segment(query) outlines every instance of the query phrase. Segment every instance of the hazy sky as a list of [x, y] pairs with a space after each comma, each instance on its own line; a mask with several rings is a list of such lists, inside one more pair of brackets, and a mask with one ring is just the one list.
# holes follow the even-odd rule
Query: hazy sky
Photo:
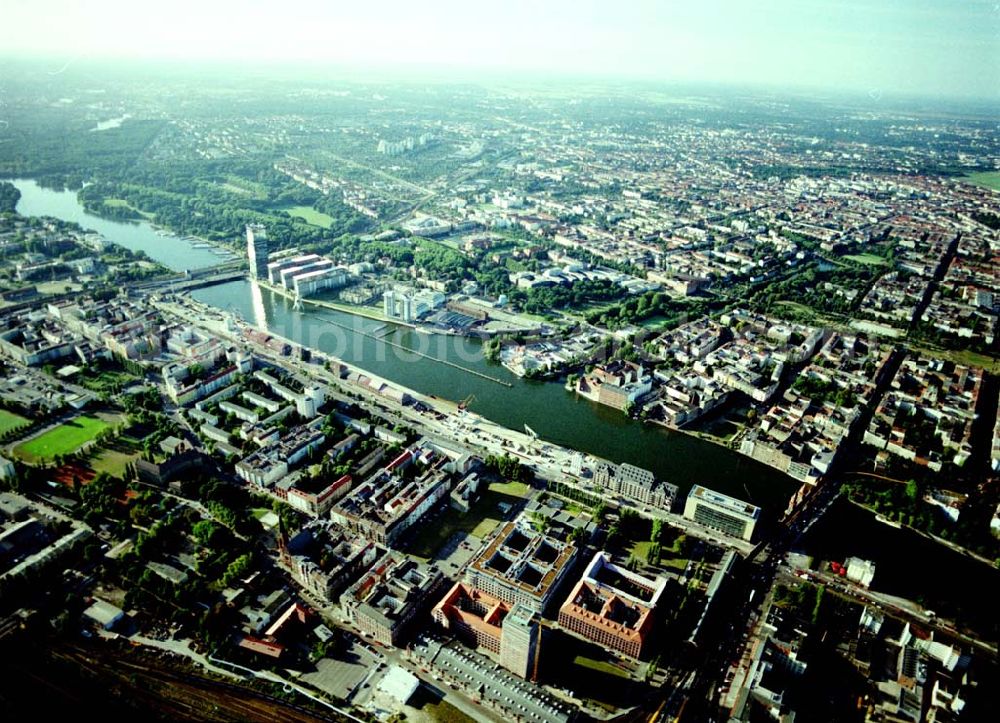
[[57, 58], [122, 57], [209, 59], [314, 60], [376, 68], [489, 69], [671, 80], [829, 87], [888, 93], [951, 94], [1000, 98], [1000, 0], [505, 0], [175, 0], [153, 4], [140, 0], [1, 0], [0, 53], [7, 55], [45, 55]]

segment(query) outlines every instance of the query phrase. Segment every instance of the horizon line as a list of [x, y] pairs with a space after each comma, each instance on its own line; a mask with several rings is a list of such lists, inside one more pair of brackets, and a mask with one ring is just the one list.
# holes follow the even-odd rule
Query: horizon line
[[[605, 73], [524, 67], [505, 68], [489, 64], [461, 67], [449, 64], [418, 62], [408, 64], [392, 63], [354, 63], [336, 59], [295, 57], [277, 58], [142, 56], [109, 54], [105, 55], [69, 56], [50, 53], [6, 53], [0, 50], [0, 64], [11, 62], [29, 64], [55, 63], [60, 67], [51, 76], [61, 75], [79, 65], [114, 65], [123, 61], [166, 69], [237, 68], [256, 73], [294, 69], [318, 72], [335, 71], [344, 75], [361, 73], [363, 77], [341, 77], [328, 79], [349, 83], [395, 80], [423, 81], [479, 84], [497, 80], [518, 81], [525, 84], [554, 81], [576, 84], [593, 83], [602, 84], [623, 83], [634, 86], [664, 86], [724, 90], [728, 92], [763, 91], [778, 95], [799, 95], [803, 94], [866, 97], [876, 101], [885, 98], [902, 101], [961, 101], [996, 106], [1000, 113], [1000, 96], [957, 92], [949, 93], [922, 91], [895, 92], [852, 85], [825, 85], [783, 84], [761, 80], [734, 80], [703, 78], [688, 78], [616, 72]], [[134, 66], [120, 69], [123, 74], [135, 73]]]

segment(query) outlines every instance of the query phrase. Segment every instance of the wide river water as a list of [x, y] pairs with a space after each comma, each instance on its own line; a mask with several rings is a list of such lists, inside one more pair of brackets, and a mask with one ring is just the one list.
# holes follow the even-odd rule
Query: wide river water
[[[475, 395], [469, 410], [511, 428], [522, 430], [526, 423], [545, 440], [620, 462], [626, 461], [653, 470], [657, 477], [679, 485], [685, 491], [696, 482], [780, 512], [797, 486], [790, 478], [730, 450], [692, 436], [632, 421], [617, 411], [579, 398], [556, 383], [524, 380], [484, 360], [479, 340], [427, 334], [399, 328], [385, 338], [410, 349], [417, 349], [434, 358], [445, 359], [510, 383], [510, 388], [426, 358], [412, 356], [381, 341], [342, 328], [331, 321], [368, 333], [383, 325], [378, 322], [333, 310], [310, 308], [295, 312], [287, 299], [244, 280], [196, 290], [192, 295], [202, 302], [241, 314], [244, 318], [291, 339], [335, 355], [383, 377], [424, 393], [456, 401]], [[14, 182], [23, 195], [16, 209], [24, 215], [50, 216], [80, 224], [129, 249], [140, 250], [173, 270], [191, 269], [219, 263], [221, 257], [184, 239], [157, 233], [147, 222], [127, 223], [106, 220], [85, 212], [73, 192], [48, 190], [27, 179]]]

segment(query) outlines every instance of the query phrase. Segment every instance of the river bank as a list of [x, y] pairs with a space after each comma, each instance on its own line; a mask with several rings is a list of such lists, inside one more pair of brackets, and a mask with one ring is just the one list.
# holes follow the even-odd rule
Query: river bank
[[[405, 328], [416, 329], [417, 327], [413, 324], [389, 317], [382, 313], [359, 306], [343, 304], [324, 299], [312, 297], [299, 297], [300, 304], [306, 304], [321, 307], [348, 314]], [[283, 287], [258, 279], [256, 282], [260, 287], [294, 302], [296, 297], [294, 293]]]
[[982, 563], [993, 569], [997, 567], [995, 562], [960, 545], [905, 523], [889, 520], [870, 507], [854, 500], [848, 494], [847, 499], [853, 505], [871, 514], [879, 523], [895, 529], [904, 529], [946, 547], [952, 551]]

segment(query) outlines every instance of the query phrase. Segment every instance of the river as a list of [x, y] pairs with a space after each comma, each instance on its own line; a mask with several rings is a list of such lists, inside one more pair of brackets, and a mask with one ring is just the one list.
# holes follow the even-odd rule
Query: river
[[512, 429], [523, 430], [525, 423], [546, 440], [620, 462], [625, 461], [653, 470], [658, 477], [677, 484], [685, 491], [696, 482], [781, 512], [797, 485], [786, 476], [730, 450], [692, 436], [644, 424], [626, 418], [621, 412], [593, 403], [566, 391], [560, 384], [520, 379], [502, 367], [485, 361], [479, 340], [455, 336], [426, 334], [399, 327], [383, 338], [438, 359], [445, 359], [509, 383], [510, 387], [410, 354], [371, 337], [341, 328], [338, 323], [368, 334], [382, 326], [380, 322], [337, 311], [306, 306], [303, 311], [294, 311], [290, 301], [247, 280], [195, 290], [192, 297], [212, 306], [239, 313], [244, 319], [295, 341], [329, 353], [417, 391], [455, 401], [474, 395], [470, 410]]
[[[382, 323], [340, 312], [306, 307], [304, 311], [294, 311], [289, 300], [244, 280], [196, 290], [195, 299], [225, 310], [236, 311], [248, 320], [302, 344], [327, 352], [422, 393], [456, 401], [475, 395], [469, 409], [509, 428], [523, 430], [525, 423], [547, 441], [619, 462], [628, 462], [652, 470], [658, 478], [677, 484], [684, 493], [696, 482], [780, 513], [798, 485], [783, 474], [728, 449], [685, 434], [643, 424], [625, 417], [621, 412], [579, 398], [556, 383], [524, 380], [484, 360], [479, 340], [421, 333], [399, 327], [386, 338], [407, 348], [419, 350], [437, 359], [446, 359], [511, 383], [510, 388], [428, 359], [412, 356], [383, 342], [336, 326], [332, 321], [369, 333]], [[209, 250], [197, 248], [185, 239], [160, 235], [146, 222], [124, 223], [102, 219], [84, 211], [73, 192], [59, 192], [39, 187], [33, 180], [14, 181], [22, 194], [16, 210], [25, 215], [56, 217], [95, 230], [110, 241], [133, 250], [139, 250], [173, 270], [191, 269], [218, 263], [220, 258]]]
[[35, 180], [18, 179], [11, 181], [21, 194], [15, 210], [25, 216], [48, 216], [76, 223], [85, 229], [95, 231], [109, 241], [133, 251], [143, 251], [151, 259], [174, 271], [186, 271], [215, 265], [232, 258], [225, 250], [208, 248], [190, 240], [171, 235], [161, 235], [147, 221], [127, 222], [110, 220], [88, 213], [78, 200], [75, 191], [57, 191], [39, 186]]
[[896, 528], [878, 521], [874, 514], [852, 504], [842, 497], [836, 501], [823, 518], [816, 522], [800, 543], [800, 551], [822, 560], [843, 562], [847, 557], [855, 556], [874, 561], [877, 567], [871, 588], [875, 591], [919, 601], [942, 617], [956, 619], [988, 640], [997, 641], [998, 629], [997, 604], [993, 593], [1000, 585], [1000, 572], [987, 564], [953, 550], [911, 530]]

